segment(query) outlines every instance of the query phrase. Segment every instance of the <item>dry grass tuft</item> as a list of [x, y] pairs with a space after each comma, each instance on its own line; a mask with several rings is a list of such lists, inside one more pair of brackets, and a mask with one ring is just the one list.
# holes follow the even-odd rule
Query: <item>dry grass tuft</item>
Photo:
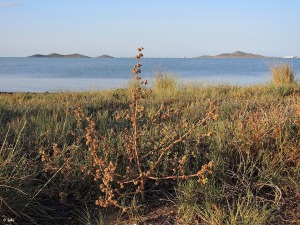
[[295, 72], [292, 66], [288, 63], [283, 63], [283, 62], [281, 63], [276, 63], [272, 65], [270, 65], [270, 69], [272, 74], [273, 83], [276, 85], [282, 85], [291, 84], [295, 83]]

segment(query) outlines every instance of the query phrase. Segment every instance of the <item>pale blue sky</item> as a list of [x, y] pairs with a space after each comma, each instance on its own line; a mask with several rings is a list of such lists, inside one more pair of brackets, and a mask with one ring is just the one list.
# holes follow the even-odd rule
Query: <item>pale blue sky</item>
[[94, 57], [103, 54], [107, 54], [117, 57], [134, 56], [137, 47], [141, 46], [145, 48], [144, 55], [151, 57], [165, 57], [197, 56], [207, 54], [212, 55], [239, 50], [254, 53], [273, 56], [300, 55], [300, 0], [0, 0], [0, 56], [26, 56], [38, 53], [47, 54], [55, 52], [63, 54], [80, 53]]

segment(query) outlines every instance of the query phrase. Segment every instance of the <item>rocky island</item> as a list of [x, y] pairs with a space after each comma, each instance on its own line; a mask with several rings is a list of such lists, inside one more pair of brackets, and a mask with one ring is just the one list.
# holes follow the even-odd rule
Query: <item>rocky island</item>
[[107, 54], [103, 55], [96, 57], [97, 58], [115, 58], [109, 55], [105, 55]]
[[[91, 57], [84, 55], [76, 53], [74, 54], [69, 54], [65, 55], [56, 53], [52, 53], [52, 54], [45, 55], [41, 54], [36, 54], [28, 57], [43, 58], [91, 58]], [[105, 55], [102, 55], [95, 58], [115, 58], [109, 55], [103, 54]]]
[[40, 54], [36, 54], [28, 57], [32, 57], [47, 58], [89, 58], [91, 57], [87, 56], [75, 53], [76, 54], [61, 55], [63, 54], [51, 53], [53, 54], [44, 55]]
[[229, 53], [225, 53], [214, 56], [206, 55], [200, 56], [195, 58], [268, 58], [268, 56], [264, 56], [256, 54], [241, 52], [243, 51], [235, 51], [237, 52]]

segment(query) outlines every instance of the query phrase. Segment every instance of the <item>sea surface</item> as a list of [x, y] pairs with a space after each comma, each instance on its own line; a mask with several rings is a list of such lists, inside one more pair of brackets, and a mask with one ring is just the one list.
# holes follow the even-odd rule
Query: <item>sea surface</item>
[[[44, 92], [73, 91], [84, 91], [109, 89], [126, 87], [133, 77], [131, 72], [132, 66], [136, 63], [136, 59], [130, 58], [52, 58], [5, 58], [0, 58], [0, 92]], [[293, 66], [296, 72], [299, 71], [297, 78], [298, 80], [300, 76], [300, 58], [294, 59], [277, 59], [272, 58], [268, 59], [243, 58], [217, 59], [193, 58], [144, 58], [141, 60], [142, 66], [142, 78], [149, 80], [150, 86], [158, 73], [170, 74], [174, 76], [182, 83], [187, 83], [209, 85], [225, 84], [246, 86], [244, 85], [265, 84], [271, 82], [270, 65], [279, 62], [287, 62]]]

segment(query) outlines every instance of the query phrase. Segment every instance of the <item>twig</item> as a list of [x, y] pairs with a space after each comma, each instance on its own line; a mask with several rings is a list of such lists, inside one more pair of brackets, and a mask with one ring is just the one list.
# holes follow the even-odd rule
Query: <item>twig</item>
[[146, 176], [149, 177], [154, 170], [159, 164], [163, 158], [163, 157], [169, 150], [173, 148], [173, 146], [177, 144], [178, 143], [182, 142], [185, 137], [190, 134], [193, 130], [202, 125], [210, 118], [214, 110], [214, 109], [210, 111], [205, 118], [204, 118], [199, 122], [191, 128], [184, 134], [179, 138], [173, 142], [164, 149], [162, 151], [159, 157], [153, 166], [146, 172]]

